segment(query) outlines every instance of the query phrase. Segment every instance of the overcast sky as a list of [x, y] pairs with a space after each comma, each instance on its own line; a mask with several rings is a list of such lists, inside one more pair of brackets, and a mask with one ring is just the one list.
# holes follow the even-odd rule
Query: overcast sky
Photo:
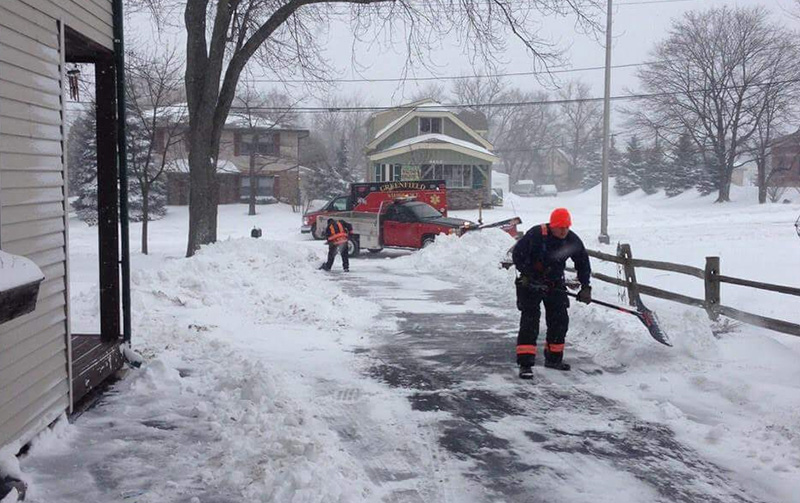
[[[654, 44], [665, 37], [673, 21], [687, 11], [715, 6], [750, 6], [761, 5], [772, 11], [775, 19], [794, 29], [800, 28], [800, 21], [787, 14], [795, 9], [793, 0], [665, 0], [614, 0], [614, 39], [612, 64], [619, 65], [640, 63], [648, 60], [648, 55]], [[380, 78], [400, 77], [405, 58], [402, 46], [393, 51], [356, 43], [355, 49], [361, 68], [356, 71], [351, 63], [353, 40], [348, 24], [334, 24], [325, 41], [327, 56], [338, 70], [338, 77], [343, 79]], [[543, 33], [563, 47], [570, 67], [575, 68], [603, 66], [604, 52], [602, 44], [593, 38], [576, 32], [573, 19], [549, 18], [543, 20]], [[427, 82], [408, 81], [403, 84], [367, 82], [351, 83], [338, 83], [333, 91], [347, 95], [358, 94], [373, 105], [393, 105], [405, 101]], [[446, 40], [432, 56], [438, 67], [435, 76], [424, 68], [417, 71], [415, 77], [443, 77], [438, 81], [448, 89], [452, 82], [444, 77], [455, 75], [474, 74], [475, 70], [455, 40]], [[501, 56], [507, 63], [501, 71], [510, 72], [532, 71], [532, 61], [521, 43], [512, 39], [507, 52]], [[618, 95], [637, 88], [634, 68], [614, 69], [612, 80], [612, 94]], [[558, 79], [580, 78], [591, 85], [596, 96], [601, 96], [603, 89], [603, 70], [557, 74]], [[506, 79], [509, 84], [524, 90], [543, 89], [534, 76], [514, 76]], [[131, 20], [127, 31], [139, 38], [152, 29], [142, 18]], [[305, 96], [304, 105], [316, 105], [305, 89], [298, 88], [291, 91], [297, 100]], [[174, 42], [183, 50], [181, 37]], [[258, 84], [267, 87], [273, 84]]]

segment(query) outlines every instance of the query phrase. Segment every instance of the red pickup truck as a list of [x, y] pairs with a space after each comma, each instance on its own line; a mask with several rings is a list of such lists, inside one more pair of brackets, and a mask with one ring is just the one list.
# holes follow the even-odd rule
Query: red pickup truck
[[[350, 255], [357, 255], [363, 247], [374, 253], [378, 252], [385, 248], [403, 248], [420, 249], [432, 243], [438, 235], [445, 234], [463, 235], [468, 232], [489, 228], [500, 228], [514, 237], [518, 236], [517, 225], [522, 222], [518, 217], [487, 225], [481, 225], [467, 220], [445, 217], [436, 209], [426, 203], [409, 198], [404, 198], [382, 204], [378, 213], [366, 212], [340, 212], [334, 217], [348, 222], [354, 227], [348, 244]], [[316, 228], [324, 229], [329, 215], [317, 215]]]
[[447, 193], [444, 180], [377, 182], [351, 184], [350, 195], [337, 196], [326, 203], [321, 209], [304, 214], [301, 233], [311, 233], [314, 238], [322, 239], [322, 229], [318, 230], [316, 222], [319, 216], [334, 216], [353, 211], [359, 212], [376, 213], [380, 212], [382, 207], [395, 199], [413, 197], [417, 200], [428, 204], [439, 211], [440, 215], [447, 216]]

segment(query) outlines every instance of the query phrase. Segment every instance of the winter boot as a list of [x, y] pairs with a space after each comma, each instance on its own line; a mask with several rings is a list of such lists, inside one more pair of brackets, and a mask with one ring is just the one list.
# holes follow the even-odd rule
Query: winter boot
[[528, 380], [533, 378], [533, 372], [532, 367], [523, 365], [519, 367], [519, 378]]
[[545, 367], [548, 368], [564, 371], [568, 371], [572, 368], [569, 364], [562, 362], [549, 362], [545, 361]]
[[570, 365], [562, 361], [563, 353], [552, 353], [545, 350], [545, 367], [547, 368], [559, 370], [564, 371], [568, 371], [572, 368]]

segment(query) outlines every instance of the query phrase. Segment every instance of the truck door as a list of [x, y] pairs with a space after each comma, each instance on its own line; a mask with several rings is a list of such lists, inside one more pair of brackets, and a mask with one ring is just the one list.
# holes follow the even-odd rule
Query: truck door
[[416, 219], [412, 213], [401, 206], [393, 205], [387, 211], [383, 218], [383, 242], [384, 246], [406, 247], [418, 247], [418, 239], [415, 234]]

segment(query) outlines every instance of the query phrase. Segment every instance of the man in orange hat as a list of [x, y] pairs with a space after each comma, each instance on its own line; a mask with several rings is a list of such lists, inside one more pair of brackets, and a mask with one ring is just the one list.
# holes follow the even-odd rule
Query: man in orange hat
[[563, 362], [564, 343], [568, 328], [569, 319], [567, 309], [569, 305], [564, 275], [567, 259], [571, 259], [575, 266], [581, 286], [577, 297], [580, 302], [591, 303], [591, 268], [588, 255], [580, 238], [570, 230], [572, 222], [569, 210], [557, 207], [551, 214], [549, 222], [531, 228], [515, 246], [512, 255], [514, 264], [520, 274], [516, 282], [517, 306], [521, 313], [516, 352], [520, 378], [531, 379], [536, 354], [542, 303], [544, 303], [547, 329], [545, 349], [545, 367], [567, 371], [571, 366]]

